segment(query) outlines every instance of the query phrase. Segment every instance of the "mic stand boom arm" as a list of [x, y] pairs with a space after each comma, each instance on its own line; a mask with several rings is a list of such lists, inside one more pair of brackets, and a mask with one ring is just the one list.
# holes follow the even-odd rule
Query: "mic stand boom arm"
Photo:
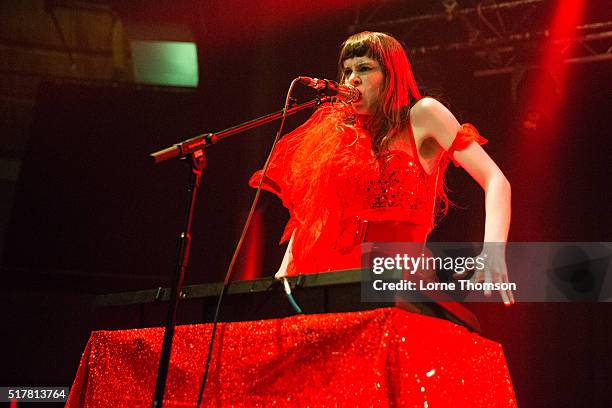
[[284, 115], [289, 116], [294, 114], [302, 110], [317, 106], [329, 100], [328, 96], [323, 95], [315, 99], [310, 101], [287, 109], [286, 114], [284, 109], [255, 119], [250, 120], [221, 131], [214, 133], [205, 133], [183, 141], [166, 148], [150, 154], [149, 156], [153, 159], [155, 164], [177, 157], [182, 158], [200, 149], [205, 148], [227, 137], [252, 129], [279, 119]]
[[188, 265], [191, 243], [191, 228], [196, 198], [201, 181], [202, 171], [206, 164], [204, 149], [209, 146], [225, 138], [257, 127], [308, 108], [316, 106], [328, 100], [328, 96], [320, 96], [313, 100], [287, 109], [282, 109], [276, 112], [242, 123], [219, 132], [202, 134], [178, 143], [165, 149], [149, 154], [156, 164], [174, 158], [186, 158], [190, 166], [191, 172], [188, 188], [188, 203], [185, 215], [184, 229], [179, 238], [179, 245], [176, 267], [171, 291], [164, 335], [157, 376], [155, 392], [152, 407], [157, 408], [163, 407], [163, 398], [166, 384], [173, 338], [176, 325], [176, 313], [186, 270]]

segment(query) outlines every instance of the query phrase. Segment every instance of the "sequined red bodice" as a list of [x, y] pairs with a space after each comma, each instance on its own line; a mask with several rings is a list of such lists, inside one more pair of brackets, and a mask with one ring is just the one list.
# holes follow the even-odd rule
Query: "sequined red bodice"
[[435, 175], [427, 175], [419, 162], [406, 152], [401, 150], [393, 150], [385, 152], [362, 163], [358, 171], [353, 172], [346, 180], [347, 186], [342, 186], [342, 181], [338, 180], [338, 192], [343, 216], [348, 217], [358, 215], [370, 220], [377, 220], [394, 219], [413, 222], [430, 230], [433, 222], [433, 213], [435, 182]]

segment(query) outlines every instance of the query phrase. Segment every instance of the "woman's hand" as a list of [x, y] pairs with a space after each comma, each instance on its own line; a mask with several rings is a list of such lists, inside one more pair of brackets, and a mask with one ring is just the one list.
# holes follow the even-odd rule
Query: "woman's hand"
[[284, 269], [282, 264], [280, 268], [279, 266], [279, 270], [275, 273], [274, 278], [278, 280], [280, 280], [285, 277], [287, 276], [287, 269], [285, 266]]
[[288, 275], [288, 269], [290, 265], [293, 260], [292, 251], [292, 245], [294, 237], [294, 232], [291, 237], [285, 253], [283, 259], [279, 268], [275, 275], [274, 274], [275, 279], [280, 280]]
[[[484, 243], [482, 252], [476, 258], [476, 265], [485, 265], [481, 268], [477, 268], [469, 280], [474, 283], [509, 283], [505, 252], [505, 243]], [[515, 303], [513, 294], [511, 290], [500, 290], [499, 293], [505, 305], [509, 306]], [[489, 298], [492, 294], [490, 290], [485, 290], [483, 294]], [[454, 278], [461, 278], [461, 274], [455, 274]]]

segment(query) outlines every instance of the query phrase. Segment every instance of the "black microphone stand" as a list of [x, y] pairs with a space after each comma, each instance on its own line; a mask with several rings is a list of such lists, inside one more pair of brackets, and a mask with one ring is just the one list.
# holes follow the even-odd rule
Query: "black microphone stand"
[[178, 143], [172, 146], [150, 154], [155, 164], [175, 158], [184, 159], [190, 166], [191, 171], [188, 187], [188, 203], [185, 215], [184, 230], [180, 235], [177, 262], [170, 296], [164, 336], [158, 369], [155, 391], [152, 408], [162, 408], [176, 321], [176, 313], [186, 270], [188, 265], [191, 243], [191, 229], [197, 193], [200, 187], [202, 172], [205, 167], [206, 161], [204, 149], [224, 138], [252, 129], [308, 108], [314, 107], [328, 100], [328, 96], [319, 95], [316, 99], [290, 108], [285, 111], [285, 109], [242, 123], [219, 132], [202, 134]]

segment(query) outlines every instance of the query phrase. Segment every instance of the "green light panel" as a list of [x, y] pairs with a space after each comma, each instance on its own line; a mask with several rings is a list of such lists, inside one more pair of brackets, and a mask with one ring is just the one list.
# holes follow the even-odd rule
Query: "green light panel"
[[159, 41], [136, 41], [134, 40], [130, 42], [134, 72], [134, 78], [135, 82], [148, 84], [187, 87], [197, 87], [198, 83], [198, 71], [197, 48], [195, 43], [191, 42]]

